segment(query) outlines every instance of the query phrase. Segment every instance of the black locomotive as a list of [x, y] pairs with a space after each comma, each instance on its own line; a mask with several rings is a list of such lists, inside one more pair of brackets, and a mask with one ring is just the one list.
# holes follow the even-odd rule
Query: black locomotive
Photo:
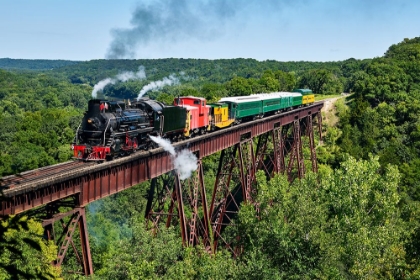
[[84, 160], [101, 160], [110, 159], [119, 155], [124, 155], [140, 149], [148, 149], [155, 145], [150, 139], [149, 135], [160, 136], [173, 140], [181, 136], [184, 132], [187, 114], [185, 108], [174, 106], [168, 106], [158, 101], [147, 99], [141, 99], [135, 102], [126, 104], [124, 101], [110, 101], [94, 99], [89, 101], [88, 108], [78, 129], [72, 147], [74, 153], [74, 157]]

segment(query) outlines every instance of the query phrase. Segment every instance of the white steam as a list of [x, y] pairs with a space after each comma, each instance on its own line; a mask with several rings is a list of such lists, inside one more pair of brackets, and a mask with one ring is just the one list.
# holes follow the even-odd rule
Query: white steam
[[129, 80], [142, 80], [146, 79], [145, 67], [143, 66], [139, 66], [139, 70], [137, 72], [133, 72], [129, 71], [118, 74], [116, 78], [117, 78], [118, 81], [125, 82]]
[[184, 149], [179, 152], [176, 156], [174, 162], [174, 166], [176, 170], [178, 170], [179, 175], [181, 180], [184, 180], [190, 177], [193, 171], [194, 172], [198, 167], [197, 162], [197, 158], [190, 150], [186, 149]]
[[174, 148], [171, 144], [170, 140], [159, 137], [151, 136], [148, 137], [152, 138], [150, 139], [156, 143], [166, 151], [170, 153], [171, 155], [175, 157], [176, 155], [175, 149]]
[[146, 79], [146, 75], [144, 66], [139, 66], [138, 71], [136, 72], [127, 71], [119, 74], [113, 78], [107, 78], [98, 82], [99, 83], [95, 84], [92, 92], [92, 98], [96, 98], [97, 97], [97, 93], [98, 91], [102, 91], [106, 86], [110, 84], [114, 84], [120, 81], [121, 82], [125, 82], [129, 80], [142, 80]]
[[137, 100], [140, 100], [143, 95], [149, 91], [158, 89], [162, 89], [165, 86], [170, 85], [174, 85], [179, 84], [179, 79], [173, 74], [172, 74], [168, 77], [166, 77], [161, 80], [157, 81], [154, 81], [144, 86], [140, 91], [138, 95]]
[[113, 84], [115, 83], [112, 78], [107, 78], [105, 79], [100, 81], [96, 84], [94, 86], [92, 93], [92, 98], [96, 98], [97, 96], [97, 92], [101, 90], [103, 90], [103, 88], [109, 84]]
[[197, 159], [195, 155], [189, 150], [185, 149], [176, 154], [175, 148], [171, 145], [170, 140], [159, 137], [150, 136], [151, 140], [156, 143], [166, 151], [170, 153], [174, 160], [174, 166], [178, 173], [181, 180], [184, 180], [190, 177], [192, 173], [196, 170], [198, 166], [197, 163]]

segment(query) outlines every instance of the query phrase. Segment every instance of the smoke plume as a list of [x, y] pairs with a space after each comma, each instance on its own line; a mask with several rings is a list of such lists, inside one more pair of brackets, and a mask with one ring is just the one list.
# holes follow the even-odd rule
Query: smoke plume
[[179, 79], [173, 74], [172, 74], [168, 77], [166, 77], [161, 80], [155, 81], [152, 82], [144, 86], [143, 87], [140, 91], [138, 95], [137, 100], [138, 100], [145, 94], [149, 91], [163, 88], [165, 86], [170, 85], [174, 85], [179, 84]]
[[133, 72], [129, 71], [123, 72], [117, 75], [113, 78], [107, 78], [100, 81], [96, 84], [94, 86], [92, 93], [92, 98], [96, 98], [97, 97], [97, 93], [98, 91], [102, 91], [106, 86], [110, 84], [114, 84], [118, 82], [125, 82], [129, 80], [142, 80], [146, 79], [145, 68], [144, 66], [139, 66], [138, 70], [137, 72]]
[[234, 16], [237, 11], [247, 5], [246, 1], [218, 0], [205, 2], [201, 1], [171, 0], [157, 0], [150, 3], [142, 3], [138, 5], [134, 12], [130, 22], [133, 28], [123, 29], [113, 29], [111, 32], [113, 39], [107, 53], [106, 57], [110, 59], [127, 58], [135, 58], [137, 46], [145, 46], [152, 42], [157, 43], [162, 42], [166, 44], [175, 43], [182, 40], [194, 38], [201, 40], [210, 40], [219, 36], [223, 29], [225, 20]]
[[195, 155], [191, 151], [187, 149], [182, 150], [177, 154], [175, 150], [168, 139], [166, 139], [159, 137], [150, 136], [151, 140], [156, 143], [166, 151], [170, 153], [173, 158], [174, 167], [178, 172], [180, 179], [184, 180], [190, 177], [192, 173], [197, 169], [197, 159]]

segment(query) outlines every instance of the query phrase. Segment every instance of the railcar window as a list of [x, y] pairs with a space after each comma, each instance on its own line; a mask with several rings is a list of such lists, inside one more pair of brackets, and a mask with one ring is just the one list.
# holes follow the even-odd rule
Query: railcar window
[[198, 105], [200, 105], [200, 101], [199, 100], [195, 100], [193, 103], [193, 104]]
[[244, 104], [242, 107], [242, 109], [248, 109], [259, 108], [259, 104], [252, 103], [250, 104]]

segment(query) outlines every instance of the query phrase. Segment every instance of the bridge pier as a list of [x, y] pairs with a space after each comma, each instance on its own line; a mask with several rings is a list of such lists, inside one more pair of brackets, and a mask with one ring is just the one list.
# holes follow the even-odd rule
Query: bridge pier
[[[165, 221], [166, 228], [172, 225], [175, 221], [180, 228], [182, 243], [186, 246], [193, 246], [202, 243], [204, 247], [210, 250], [210, 227], [209, 216], [205, 185], [204, 184], [204, 175], [201, 160], [197, 160], [197, 169], [190, 178], [184, 180], [180, 180], [179, 175], [175, 170], [161, 176], [162, 178], [152, 179], [152, 186], [153, 194], [149, 194], [148, 202], [146, 210], [146, 216], [148, 219], [148, 228], [159, 229], [159, 223]], [[191, 213], [191, 218], [187, 219], [184, 208], [188, 207]], [[172, 219], [177, 216], [177, 221]]]
[[[77, 207], [68, 212], [54, 214], [51, 212], [47, 214], [51, 217], [43, 220], [42, 224], [45, 230], [45, 234], [48, 240], [54, 240], [57, 244], [59, 248], [57, 258], [54, 264], [58, 266], [61, 266], [67, 253], [69, 246], [73, 248], [75, 256], [79, 264], [82, 266], [84, 275], [89, 275], [93, 274], [93, 268], [88, 235], [85, 210], [85, 207]], [[77, 227], [79, 230], [80, 245], [82, 253], [79, 253], [73, 239], [76, 229]], [[56, 235], [55, 225], [58, 221], [62, 228], [61, 236]], [[50, 205], [47, 209], [51, 208], [58, 209], [58, 205]]]

